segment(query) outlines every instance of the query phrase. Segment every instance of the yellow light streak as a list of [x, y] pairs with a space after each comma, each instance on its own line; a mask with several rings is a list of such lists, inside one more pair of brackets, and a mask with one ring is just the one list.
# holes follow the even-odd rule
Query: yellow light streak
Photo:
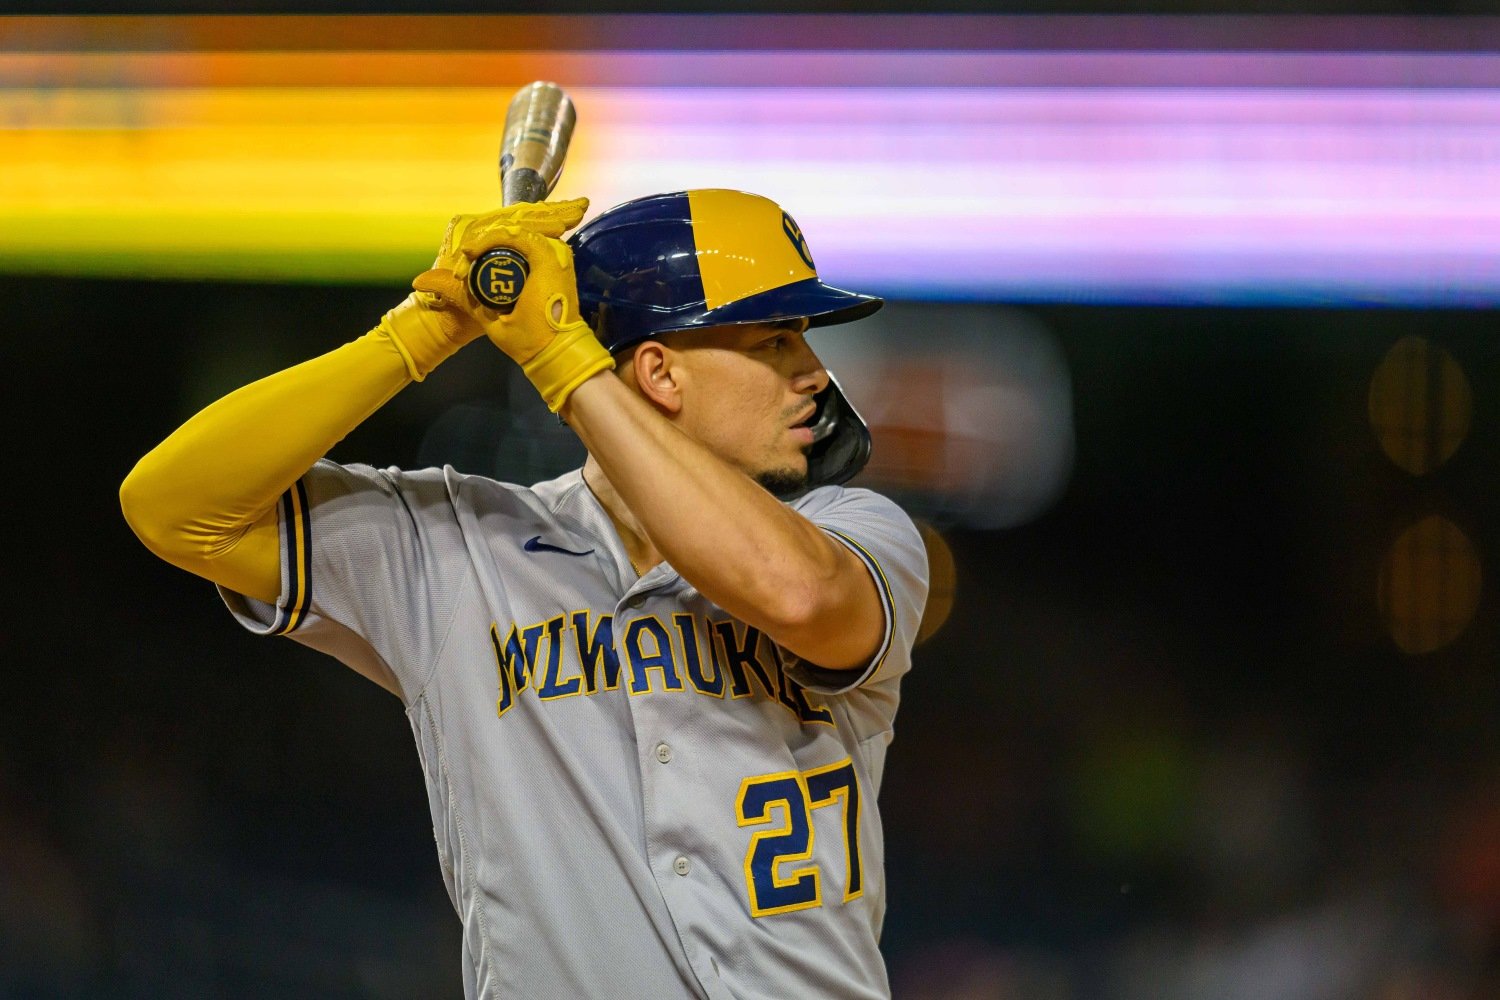
[[[450, 214], [487, 209], [499, 202], [495, 164], [504, 109], [513, 88], [319, 87], [18, 89], [0, 92], [0, 269], [17, 272], [269, 277], [289, 279], [385, 280], [408, 277], [431, 259]], [[559, 197], [588, 184], [578, 153], [588, 154], [584, 138], [570, 160]]]

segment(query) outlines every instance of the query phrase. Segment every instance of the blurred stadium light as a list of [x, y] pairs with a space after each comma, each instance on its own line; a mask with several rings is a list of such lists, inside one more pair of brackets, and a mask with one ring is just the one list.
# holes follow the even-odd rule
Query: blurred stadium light
[[872, 431], [874, 448], [869, 466], [856, 482], [897, 498], [908, 510], [939, 525], [986, 529], [1017, 526], [1039, 515], [1063, 492], [1072, 470], [1074, 451], [1071, 380], [1060, 346], [1041, 322], [1017, 310], [976, 304], [892, 303], [847, 334], [838, 328], [814, 331], [811, 341], [826, 366], [836, 374]]
[[1500, 305], [1500, 53], [1483, 49], [1500, 21], [1173, 18], [809, 17], [793, 33], [783, 17], [472, 17], [468, 18], [9, 18], [0, 25], [0, 271], [397, 282], [425, 264], [448, 215], [496, 201], [494, 166], [502, 110], [513, 88], [539, 76], [558, 80], [576, 96], [581, 124], [558, 195], [588, 194], [600, 208], [645, 193], [706, 184], [754, 189], [782, 200], [810, 234], [825, 276], [904, 297], [1026, 301]]

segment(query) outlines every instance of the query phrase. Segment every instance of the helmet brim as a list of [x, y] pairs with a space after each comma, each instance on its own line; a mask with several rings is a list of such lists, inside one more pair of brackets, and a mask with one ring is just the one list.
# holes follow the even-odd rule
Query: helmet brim
[[851, 322], [871, 315], [884, 305], [881, 298], [848, 291], [824, 283], [817, 278], [809, 278], [752, 295], [704, 312], [684, 329], [769, 322], [802, 318], [808, 319], [812, 328]]

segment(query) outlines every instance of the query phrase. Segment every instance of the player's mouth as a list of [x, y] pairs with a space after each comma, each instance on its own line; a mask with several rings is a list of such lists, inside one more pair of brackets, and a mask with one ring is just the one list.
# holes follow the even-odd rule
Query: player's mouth
[[814, 433], [810, 425], [817, 412], [817, 405], [812, 405], [794, 422], [790, 426], [793, 435], [804, 448], [812, 445], [814, 441]]

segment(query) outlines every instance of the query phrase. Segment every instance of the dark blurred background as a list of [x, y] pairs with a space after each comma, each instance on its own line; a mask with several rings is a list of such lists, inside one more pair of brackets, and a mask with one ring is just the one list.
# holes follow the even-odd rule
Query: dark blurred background
[[[877, 432], [872, 484], [895, 493], [941, 537], [932, 636], [917, 649], [883, 786], [890, 906], [883, 943], [898, 998], [1477, 999], [1500, 996], [1500, 645], [1493, 572], [1500, 545], [1500, 310], [1396, 306], [930, 301], [895, 301], [871, 336], [890, 352], [935, 343], [957, 358], [978, 344], [1015, 407], [1030, 435], [1018, 444], [993, 427], [911, 421], [934, 402], [894, 368], [848, 380]], [[117, 486], [136, 460], [197, 408], [230, 389], [360, 335], [404, 294], [403, 283], [152, 280], [21, 273], [0, 277], [10, 502], [0, 733], [0, 997], [456, 997], [460, 926], [440, 882], [421, 777], [399, 702], [336, 663], [288, 641], [254, 638], [233, 624], [210, 586], [152, 558], [120, 519]], [[447, 460], [470, 472], [541, 477], [577, 458], [497, 354], [479, 345], [396, 398], [334, 450], [335, 459], [407, 466]], [[992, 469], [977, 487], [946, 462]]]

